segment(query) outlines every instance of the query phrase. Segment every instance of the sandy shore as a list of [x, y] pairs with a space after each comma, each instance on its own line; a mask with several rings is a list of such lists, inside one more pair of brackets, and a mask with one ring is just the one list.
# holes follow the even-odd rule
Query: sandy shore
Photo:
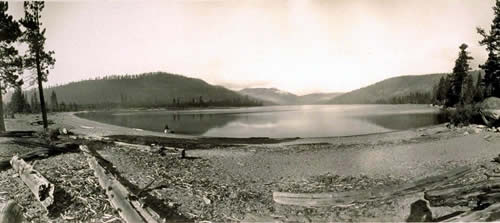
[[[500, 134], [484, 131], [480, 133], [463, 136], [466, 129], [451, 131], [443, 125], [425, 128], [387, 133], [347, 137], [309, 138], [294, 140], [275, 144], [251, 145], [240, 148], [215, 148], [208, 150], [191, 150], [187, 152], [193, 156], [213, 159], [227, 170], [228, 174], [245, 176], [249, 175], [260, 179], [278, 179], [284, 177], [299, 179], [322, 174], [331, 173], [341, 175], [393, 176], [411, 178], [431, 174], [443, 168], [444, 164], [453, 166], [473, 164], [490, 159], [500, 152]], [[139, 130], [97, 122], [77, 117], [72, 113], [57, 113], [49, 116], [56, 124], [50, 127], [63, 127], [77, 134], [97, 136], [118, 135], [151, 136], [165, 137], [165, 134], [143, 130]], [[197, 138], [191, 136], [171, 134], [167, 137], [180, 138]], [[17, 123], [12, 129], [16, 127], [23, 129], [28, 127]], [[12, 120], [7, 120], [7, 127], [11, 128]]]
[[[318, 179], [327, 179], [336, 185], [342, 185], [334, 191], [366, 189], [376, 185], [397, 185], [420, 177], [434, 175], [459, 166], [469, 166], [478, 170], [500, 152], [500, 134], [484, 131], [473, 133], [467, 128], [455, 129], [451, 130], [442, 125], [425, 128], [380, 134], [346, 137], [314, 138], [280, 141], [276, 143], [231, 145], [223, 140], [215, 143], [188, 136], [170, 136], [175, 139], [165, 139], [165, 134], [120, 127], [79, 118], [70, 113], [50, 114], [48, 118], [56, 123], [51, 128], [63, 127], [75, 133], [95, 136], [124, 135], [133, 142], [143, 141], [145, 136], [152, 136], [147, 140], [177, 140], [175, 145], [181, 147], [188, 145], [182, 141], [194, 140], [187, 149], [187, 155], [194, 159], [182, 160], [116, 147], [108, 147], [100, 152], [102, 156], [112, 162], [129, 182], [141, 189], [155, 179], [149, 193], [175, 208], [175, 211], [189, 219], [200, 220], [227, 221], [242, 220], [246, 214], [253, 213], [260, 215], [307, 215], [307, 219], [338, 221], [358, 221], [365, 220], [402, 221], [408, 214], [409, 204], [423, 195], [419, 194], [395, 199], [388, 203], [375, 203], [346, 209], [338, 208], [319, 208], [315, 209], [293, 208], [274, 204], [271, 195], [273, 191], [293, 190], [297, 185], [305, 191], [328, 192], [330, 187], [313, 187]], [[29, 124], [39, 119], [34, 116], [23, 116], [17, 119], [7, 119], [6, 124], [9, 130], [41, 129]], [[437, 209], [437, 215], [449, 213], [449, 209]]]

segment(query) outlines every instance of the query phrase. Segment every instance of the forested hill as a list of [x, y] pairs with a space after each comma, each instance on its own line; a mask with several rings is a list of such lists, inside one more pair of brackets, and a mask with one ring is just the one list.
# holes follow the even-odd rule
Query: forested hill
[[258, 105], [262, 102], [241, 95], [223, 87], [211, 85], [202, 80], [169, 73], [159, 72], [135, 75], [119, 76], [110, 76], [97, 79], [80, 81], [49, 88], [45, 90], [45, 95], [50, 104], [50, 95], [55, 91], [58, 103], [75, 103], [79, 105], [97, 105], [101, 107], [105, 105], [111, 106], [134, 107], [158, 107], [175, 105], [186, 106], [211, 105], [220, 106], [237, 106]]
[[[388, 103], [398, 97], [406, 97], [412, 95], [419, 94], [416, 96], [431, 97], [434, 86], [438, 84], [440, 78], [449, 74], [443, 73], [439, 73], [437, 74], [415, 75], [401, 76], [390, 78], [376, 83], [341, 95], [335, 98], [330, 101], [331, 104], [361, 104], [384, 103]], [[483, 71], [473, 71], [471, 73], [475, 82], [478, 76]]]

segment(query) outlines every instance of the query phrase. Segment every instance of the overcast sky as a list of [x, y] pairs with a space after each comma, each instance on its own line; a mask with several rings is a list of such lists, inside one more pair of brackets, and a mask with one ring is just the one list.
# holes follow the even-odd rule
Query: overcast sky
[[[445, 72], [452, 71], [460, 43], [468, 43], [474, 59], [473, 68], [485, 60], [486, 54], [478, 42], [480, 36], [474, 31], [477, 26], [488, 28], [493, 17], [492, 7], [495, 0], [268, 0], [216, 0], [180, 1], [103, 1], [48, 2], [43, 13], [43, 22], [47, 30], [47, 49], [55, 51], [56, 63], [49, 76], [49, 85], [59, 84], [111, 74], [132, 74], [155, 71], [165, 71], [203, 79], [212, 84], [222, 85], [232, 89], [248, 87], [275, 87], [298, 94], [317, 92], [343, 92], [353, 90], [393, 76]], [[17, 18], [23, 15], [22, 2], [11, 2], [9, 11]]]

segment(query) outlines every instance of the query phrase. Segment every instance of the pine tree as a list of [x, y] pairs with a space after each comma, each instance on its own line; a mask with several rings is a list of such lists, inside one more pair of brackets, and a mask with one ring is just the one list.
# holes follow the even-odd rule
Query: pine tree
[[22, 113], [24, 110], [25, 105], [24, 104], [24, 96], [20, 87], [16, 87], [14, 93], [12, 94], [10, 103], [8, 105], [10, 112], [15, 113]]
[[27, 55], [25, 57], [25, 68], [32, 71], [36, 76], [38, 87], [40, 102], [40, 106], [42, 114], [44, 130], [48, 128], [47, 114], [42, 83], [47, 80], [49, 68], [53, 67], [55, 60], [53, 57], [54, 52], [50, 51], [46, 52], [44, 48], [45, 42], [46, 41], [45, 34], [46, 28], [41, 28], [42, 24], [40, 21], [42, 11], [44, 7], [44, 1], [24, 1], [24, 18], [22, 18], [20, 22], [25, 29], [22, 36], [21, 40], [28, 45]]
[[23, 98], [24, 103], [23, 101], [24, 105], [24, 111], [22, 112], [26, 113], [30, 113], [32, 112], [31, 107], [28, 101], [28, 97], [27, 94], [24, 94], [24, 100]]
[[435, 103], [438, 104], [443, 104], [446, 98], [446, 91], [447, 93], [446, 84], [446, 77], [442, 76], [440, 80], [434, 91], [435, 97]]
[[35, 113], [39, 113], [40, 111], [40, 104], [38, 98], [38, 96], [36, 92], [34, 92], [31, 98], [31, 104], [32, 112]]
[[459, 103], [464, 103], [462, 92], [464, 81], [467, 76], [469, 71], [470, 71], [470, 67], [468, 63], [469, 60], [473, 59], [466, 50], [469, 47], [465, 44], [460, 45], [460, 51], [459, 56], [455, 62], [455, 67], [453, 68], [453, 72], [449, 77], [450, 82], [450, 86], [447, 93], [447, 97], [446, 106], [453, 106]]
[[52, 91], [51, 95], [50, 99], [51, 97], [51, 108], [53, 112], [57, 112], [58, 110], [59, 105], [58, 103], [57, 96], [55, 91]]
[[477, 103], [483, 101], [484, 97], [484, 86], [482, 76], [483, 75], [479, 74], [478, 77], [475, 88], [474, 97], [473, 101]]
[[498, 57], [500, 52], [500, 0], [496, 0], [496, 4], [493, 8], [495, 16], [490, 27], [490, 31], [487, 33], [483, 28], [477, 28], [477, 31], [483, 38], [479, 43], [484, 46], [486, 46], [488, 53], [488, 58], [485, 64], [480, 66], [485, 72], [484, 81], [484, 94], [483, 92], [484, 97], [488, 97], [493, 96], [500, 97], [500, 62]]
[[2, 95], [7, 88], [13, 86], [18, 86], [22, 85], [22, 80], [19, 80], [19, 73], [21, 72], [22, 64], [22, 59], [18, 56], [18, 52], [13, 45], [21, 35], [19, 24], [14, 20], [12, 16], [7, 14], [8, 6], [8, 2], [1, 1], [0, 4], [0, 132], [6, 132], [4, 121], [4, 113]]
[[60, 111], [65, 112], [66, 110], [66, 103], [65, 102], [61, 102], [60, 107]]
[[473, 75], [468, 74], [465, 79], [463, 84], [462, 89], [461, 104], [472, 104], [474, 97], [475, 93], [475, 89], [474, 82], [472, 76]]

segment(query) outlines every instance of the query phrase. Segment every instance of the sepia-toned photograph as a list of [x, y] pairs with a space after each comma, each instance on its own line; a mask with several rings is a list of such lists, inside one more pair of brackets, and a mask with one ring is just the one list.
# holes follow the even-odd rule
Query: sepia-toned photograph
[[0, 223], [44, 222], [140, 223], [301, 222], [500, 222], [500, 0], [55, 0], [51, 1], [0, 1]]

